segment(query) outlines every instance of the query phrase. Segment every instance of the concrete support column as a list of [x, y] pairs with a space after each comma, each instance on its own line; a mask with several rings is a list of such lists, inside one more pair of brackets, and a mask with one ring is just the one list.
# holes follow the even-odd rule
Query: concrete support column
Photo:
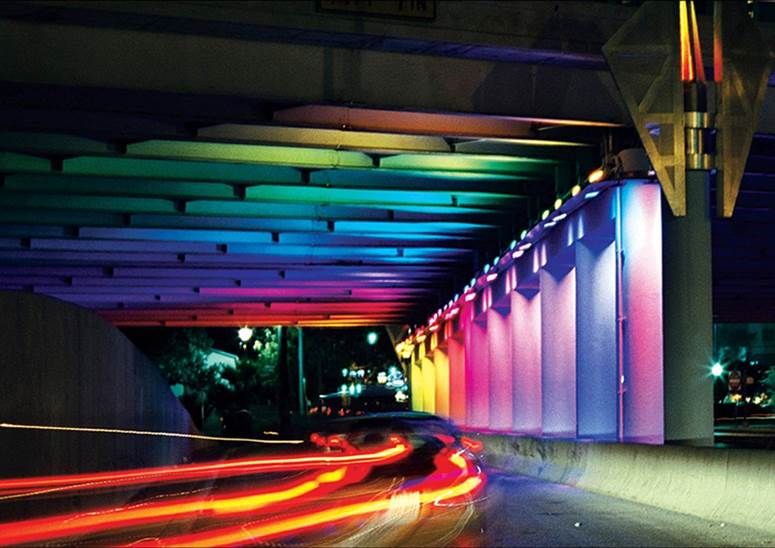
[[664, 376], [665, 440], [697, 444], [713, 444], [713, 419], [712, 386], [709, 369], [712, 358], [712, 331], [711, 232], [709, 197], [709, 173], [688, 170], [686, 183], [687, 213], [686, 217], [674, 217], [668, 208], [664, 208], [663, 222], [664, 340]]
[[466, 397], [465, 348], [463, 343], [455, 336], [447, 338], [447, 345], [449, 372], [449, 415], [450, 419], [459, 424], [465, 424], [466, 418]]
[[661, 190], [657, 184], [630, 182], [616, 191], [620, 221], [617, 230], [621, 248], [623, 322], [622, 327], [622, 351], [624, 363], [623, 425], [623, 437], [625, 441], [661, 444], [664, 438], [663, 370], [662, 217]]
[[435, 391], [435, 413], [445, 418], [450, 418], [449, 392], [450, 390], [449, 360], [446, 352], [440, 348], [436, 348], [433, 353], [436, 386]]
[[541, 318], [542, 390], [542, 428], [544, 434], [566, 437], [576, 437], [576, 281], [575, 270], [564, 264], [553, 265], [550, 263], [540, 271]]
[[414, 349], [411, 355], [410, 376], [410, 384], [411, 406], [412, 410], [417, 411], [423, 411], [423, 374], [421, 366], [421, 360], [419, 353], [422, 348], [422, 344]]
[[493, 307], [486, 311], [487, 319], [487, 335], [489, 359], [489, 391], [490, 395], [489, 408], [489, 428], [496, 430], [510, 430], [512, 426], [512, 378], [511, 335], [510, 314], [504, 314]]
[[432, 354], [421, 357], [422, 381], [422, 392], [423, 406], [422, 410], [429, 413], [435, 413], [436, 387], [435, 371], [434, 364], [431, 358]]
[[475, 428], [489, 428], [489, 401], [490, 397], [489, 368], [489, 354], [487, 338], [487, 327], [485, 319], [478, 321], [473, 319], [465, 325], [465, 355], [466, 403], [466, 425]]
[[576, 267], [576, 316], [577, 356], [576, 360], [577, 388], [577, 436], [581, 438], [616, 440], [618, 431], [618, 386], [619, 380], [618, 367], [616, 309], [617, 301], [616, 248], [614, 240], [607, 234], [599, 238], [588, 234], [575, 245]]
[[511, 323], [512, 393], [512, 428], [516, 433], [539, 434], [542, 429], [541, 350], [541, 299], [537, 288], [526, 288], [511, 292], [511, 313], [508, 319]]

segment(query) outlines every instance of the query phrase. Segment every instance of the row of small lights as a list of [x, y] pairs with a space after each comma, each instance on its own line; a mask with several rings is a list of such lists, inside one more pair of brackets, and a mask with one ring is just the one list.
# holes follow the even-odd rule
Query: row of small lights
[[[526, 241], [528, 234], [537, 226], [543, 222], [543, 229], [549, 229], [567, 217], [567, 213], [553, 213], [560, 209], [567, 200], [578, 195], [586, 186], [603, 181], [606, 175], [604, 168], [596, 168], [582, 182], [573, 186], [569, 192], [554, 201], [553, 208], [544, 210], [540, 219], [521, 232], [519, 240], [513, 240], [506, 251], [498, 256], [491, 264], [486, 264], [481, 272], [476, 276], [463, 288], [462, 297], [466, 303], [475, 300], [478, 294], [477, 289], [483, 289], [486, 285], [495, 281], [499, 274], [496, 270], [501, 262], [507, 263], [522, 256], [534, 243]], [[439, 319], [449, 320], [455, 317], [460, 311], [458, 304], [462, 294], [455, 294], [453, 298], [428, 319], [428, 329], [431, 333], [437, 331], [440, 327]], [[422, 343], [427, 336], [423, 327], [414, 329], [416, 343]], [[598, 195], [600, 190], [586, 192], [585, 199], [591, 199]], [[399, 343], [401, 348], [399, 352], [407, 348], [403, 343]], [[409, 336], [413, 331], [410, 327]]]

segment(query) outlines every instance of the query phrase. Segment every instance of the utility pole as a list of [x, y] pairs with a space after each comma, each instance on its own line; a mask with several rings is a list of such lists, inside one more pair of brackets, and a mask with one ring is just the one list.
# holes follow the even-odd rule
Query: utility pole
[[306, 390], [304, 372], [303, 334], [303, 328], [300, 326], [297, 327], [298, 343], [298, 397], [299, 415], [302, 416], [306, 414]]
[[282, 429], [287, 429], [290, 425], [290, 407], [288, 403], [288, 395], [290, 391], [289, 373], [287, 363], [287, 332], [284, 326], [277, 327], [278, 341], [278, 358], [276, 371], [278, 378], [278, 393], [277, 402], [279, 415], [280, 425]]

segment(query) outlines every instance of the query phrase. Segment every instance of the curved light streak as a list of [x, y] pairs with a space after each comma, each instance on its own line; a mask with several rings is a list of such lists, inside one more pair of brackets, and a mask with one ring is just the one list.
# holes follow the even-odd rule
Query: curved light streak
[[295, 445], [304, 443], [304, 440], [288, 440], [245, 438], [221, 437], [173, 432], [145, 431], [140, 430], [118, 429], [91, 427], [83, 427], [40, 425], [8, 423], [0, 423], [0, 428], [32, 430], [60, 431], [75, 432], [104, 433], [134, 435], [140, 435], [166, 437], [182, 438], [215, 441], [237, 442], [242, 443], [275, 444], [284, 444]]
[[200, 464], [192, 464], [173, 467], [160, 467], [88, 474], [49, 476], [0, 480], [0, 493], [5, 493], [0, 500], [66, 491], [117, 487], [154, 482], [179, 482], [205, 478], [217, 473], [218, 477], [229, 477], [270, 472], [294, 471], [351, 464], [387, 464], [399, 460], [411, 451], [410, 446], [394, 437], [392, 446], [351, 454], [338, 454], [334, 453], [323, 455], [311, 454], [307, 456], [281, 455], [270, 458], [250, 458], [236, 459]]

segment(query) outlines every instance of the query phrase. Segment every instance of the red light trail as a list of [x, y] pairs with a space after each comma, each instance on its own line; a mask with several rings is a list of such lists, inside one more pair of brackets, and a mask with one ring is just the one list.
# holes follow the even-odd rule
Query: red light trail
[[401, 458], [409, 451], [407, 445], [396, 438], [391, 438], [391, 446], [350, 454], [336, 454], [280, 455], [269, 458], [248, 458], [227, 460], [209, 463], [184, 465], [173, 467], [160, 467], [88, 474], [49, 476], [0, 480], [0, 500], [57, 492], [118, 487], [153, 482], [181, 482], [205, 478], [217, 474], [219, 478], [271, 472], [285, 472], [351, 464], [385, 464]]

